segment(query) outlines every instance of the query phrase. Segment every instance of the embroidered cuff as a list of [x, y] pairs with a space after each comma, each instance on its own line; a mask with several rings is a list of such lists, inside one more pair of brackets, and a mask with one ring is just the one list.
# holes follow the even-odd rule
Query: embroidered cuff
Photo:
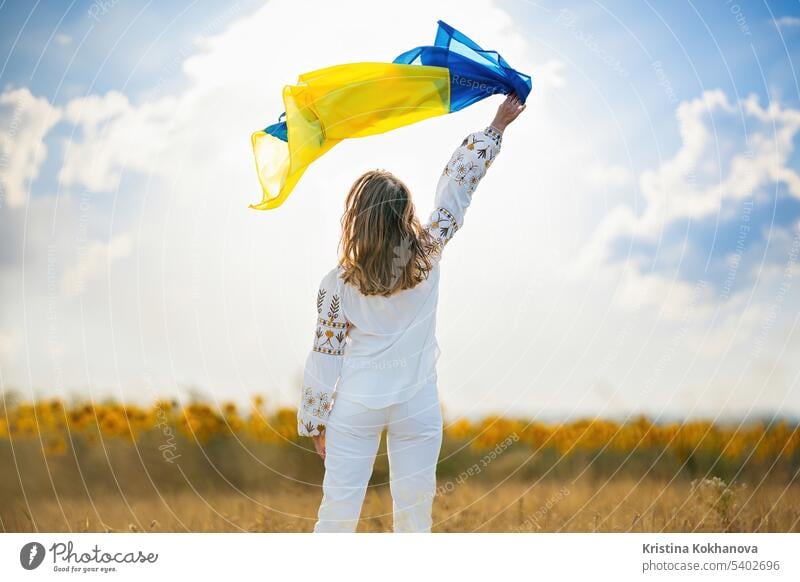
[[484, 132], [487, 136], [487, 137], [491, 138], [497, 147], [500, 147], [502, 142], [502, 133], [495, 128], [491, 126], [487, 126]]
[[324, 425], [320, 424], [313, 420], [304, 420], [298, 417], [298, 435], [302, 437], [308, 437], [319, 436], [324, 429]]
[[430, 228], [436, 237], [445, 244], [451, 239], [459, 227], [455, 218], [447, 209], [439, 207], [432, 213], [430, 221]]
[[303, 396], [300, 408], [297, 415], [298, 425], [298, 434], [301, 436], [315, 436], [319, 435], [327, 422], [331, 410], [333, 405], [333, 399], [331, 394], [327, 392], [314, 389], [306, 386], [303, 390]]

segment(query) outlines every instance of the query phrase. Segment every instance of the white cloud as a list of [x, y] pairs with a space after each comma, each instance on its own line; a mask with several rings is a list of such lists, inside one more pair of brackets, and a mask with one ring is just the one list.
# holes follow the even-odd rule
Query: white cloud
[[593, 162], [586, 170], [586, 176], [587, 182], [599, 190], [603, 190], [609, 188], [620, 188], [630, 186], [633, 182], [633, 174], [629, 168], [611, 163]]
[[81, 294], [85, 291], [87, 284], [97, 277], [105, 269], [109, 269], [114, 262], [129, 255], [132, 248], [132, 240], [130, 234], [123, 234], [115, 237], [107, 243], [100, 241], [92, 241], [84, 247], [78, 247], [76, 261], [64, 269], [61, 278], [61, 292], [67, 296], [73, 296]]
[[11, 207], [19, 207], [25, 203], [30, 183], [36, 178], [47, 153], [43, 140], [48, 131], [59, 121], [60, 113], [57, 108], [52, 107], [46, 99], [34, 97], [27, 88], [5, 91], [0, 96], [0, 163], [0, 208], [4, 203]]
[[678, 280], [674, 280], [652, 273], [641, 273], [636, 269], [624, 269], [621, 283], [615, 295], [616, 304], [624, 309], [635, 311], [648, 308], [658, 310], [663, 318], [672, 321], [682, 321], [689, 319], [696, 321], [707, 319], [712, 312], [712, 293], [705, 282], [689, 283]]
[[[794, 149], [793, 140], [800, 128], [800, 111], [783, 107], [773, 102], [766, 109], [759, 106], [757, 97], [751, 96], [733, 106], [723, 92], [718, 90], [705, 92], [700, 98], [681, 103], [676, 112], [683, 144], [675, 156], [661, 164], [656, 170], [644, 172], [641, 178], [641, 187], [647, 205], [641, 218], [637, 222], [636, 235], [654, 238], [663, 224], [679, 218], [703, 218], [718, 212], [724, 201], [744, 198], [755, 195], [776, 181], [789, 184], [791, 194], [800, 199], [798, 176], [788, 165], [788, 159]], [[758, 126], [748, 131], [741, 127], [732, 135], [716, 125], [736, 120], [741, 115], [746, 123]]]
[[98, 139], [98, 127], [100, 123], [113, 119], [130, 112], [132, 109], [126, 96], [116, 91], [112, 91], [103, 96], [97, 95], [91, 95], [70, 101], [64, 111], [64, 120], [80, 126], [87, 136], [93, 139]]
[[[656, 241], [668, 225], [680, 219], [701, 220], [723, 211], [724, 203], [763, 195], [772, 195], [777, 181], [785, 184], [790, 195], [800, 200], [800, 177], [791, 166], [790, 158], [795, 148], [794, 140], [800, 130], [800, 111], [772, 102], [766, 107], [761, 107], [756, 96], [751, 96], [733, 105], [721, 90], [705, 91], [701, 97], [680, 103], [676, 113], [682, 143], [677, 152], [654, 169], [643, 172], [638, 180], [645, 204], [638, 216], [629, 205], [620, 205], [611, 210], [597, 228], [591, 241], [586, 245], [576, 266], [579, 272], [585, 272], [608, 258], [608, 248], [613, 240], [634, 238]], [[743, 120], [747, 125], [746, 129], [741, 126]]]
[[80, 128], [80, 137], [67, 144], [63, 163], [59, 176], [62, 186], [82, 186], [92, 192], [111, 191], [117, 189], [120, 173], [125, 169], [147, 173], [156, 165], [165, 147], [170, 146], [170, 135], [176, 122], [180, 120], [180, 109], [173, 98], [165, 98], [153, 103], [146, 103], [138, 107], [132, 106], [125, 95], [113, 91], [103, 95], [92, 95], [70, 101], [65, 109], [65, 119]]
[[785, 16], [773, 20], [776, 27], [781, 28], [795, 28], [800, 27], [800, 18], [792, 16]]

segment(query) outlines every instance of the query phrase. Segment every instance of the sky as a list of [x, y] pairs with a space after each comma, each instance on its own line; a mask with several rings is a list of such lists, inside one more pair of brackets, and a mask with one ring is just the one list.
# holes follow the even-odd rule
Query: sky
[[502, 152], [481, 184], [443, 264], [438, 328], [440, 397], [449, 418], [495, 414], [546, 419], [583, 417], [744, 418], [800, 415], [800, 183], [798, 172], [800, 5], [796, 2], [567, 2], [515, 0], [377, 2], [296, 0], [214, 2], [0, 1], [0, 390], [28, 399], [53, 396], [147, 402], [159, 397], [246, 401], [259, 393], [273, 406], [297, 404], [303, 363], [313, 340], [317, 284], [336, 263], [339, 221], [349, 184], [368, 168], [388, 168], [410, 185], [419, 214], [428, 215], [440, 170], [466, 134], [487, 126], [502, 98], [496, 95], [464, 110], [378, 136], [343, 142], [312, 165], [283, 207], [263, 213], [247, 208], [261, 198], [248, 137], [276, 120], [282, 111], [281, 88], [306, 71], [345, 62], [386, 61], [411, 48], [432, 43], [440, 18], [534, 78], [527, 110], [505, 134]]

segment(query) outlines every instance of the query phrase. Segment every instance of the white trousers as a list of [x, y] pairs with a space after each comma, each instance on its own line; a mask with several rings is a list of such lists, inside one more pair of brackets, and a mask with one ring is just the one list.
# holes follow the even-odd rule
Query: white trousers
[[390, 488], [393, 501], [393, 528], [395, 532], [430, 532], [432, 524], [431, 509], [436, 490], [436, 467], [442, 440], [442, 419], [436, 386], [422, 387], [413, 397], [406, 402], [379, 409], [371, 409], [343, 398], [336, 399], [326, 429], [326, 452], [323, 497], [314, 532], [355, 532], [383, 429], [387, 429], [387, 445], [390, 470]]

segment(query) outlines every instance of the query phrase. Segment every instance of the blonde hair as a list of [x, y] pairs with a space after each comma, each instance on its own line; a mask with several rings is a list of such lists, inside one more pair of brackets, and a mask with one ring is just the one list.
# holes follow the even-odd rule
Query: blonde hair
[[409, 190], [404, 183], [388, 171], [374, 170], [365, 173], [354, 182], [346, 198], [345, 211], [341, 219], [340, 264], [343, 268], [343, 280], [354, 285], [365, 295], [378, 295], [389, 296], [401, 290], [412, 288], [425, 279], [432, 268], [431, 261], [426, 250], [433, 246], [433, 239], [418, 220]]

